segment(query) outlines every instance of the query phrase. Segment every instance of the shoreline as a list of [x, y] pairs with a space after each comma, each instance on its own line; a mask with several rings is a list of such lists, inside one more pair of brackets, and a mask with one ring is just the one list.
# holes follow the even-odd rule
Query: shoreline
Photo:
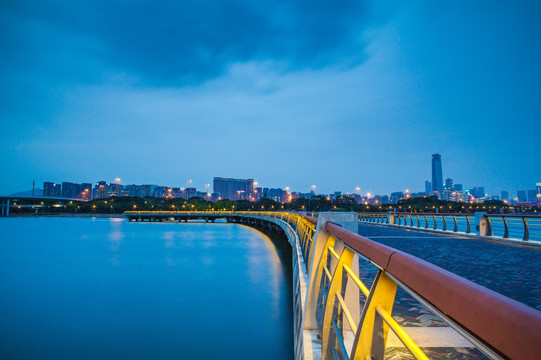
[[47, 214], [10, 214], [9, 218], [20, 217], [65, 217], [86, 218], [125, 218], [124, 214], [98, 214], [76, 213], [51, 213]]

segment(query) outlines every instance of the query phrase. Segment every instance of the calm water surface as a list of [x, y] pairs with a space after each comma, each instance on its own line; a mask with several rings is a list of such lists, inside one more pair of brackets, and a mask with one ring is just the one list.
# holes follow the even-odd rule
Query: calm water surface
[[99, 358], [148, 359], [285, 359], [293, 357], [291, 286], [289, 260], [283, 248], [261, 232], [237, 224], [171, 223], [130, 223], [121, 219], [42, 218], [2, 218], [0, 225], [0, 359], [95, 359]]

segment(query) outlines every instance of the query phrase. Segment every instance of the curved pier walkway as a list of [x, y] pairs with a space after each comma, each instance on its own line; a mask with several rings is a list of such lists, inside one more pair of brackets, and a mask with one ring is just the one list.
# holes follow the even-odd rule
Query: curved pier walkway
[[541, 311], [541, 248], [472, 238], [430, 233], [365, 224], [359, 224], [359, 234], [375, 241], [403, 251], [423, 259], [465, 278]]

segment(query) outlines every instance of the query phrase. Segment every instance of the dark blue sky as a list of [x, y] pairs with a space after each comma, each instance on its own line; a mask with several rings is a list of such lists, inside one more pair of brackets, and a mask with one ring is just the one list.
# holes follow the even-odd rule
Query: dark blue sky
[[541, 179], [539, 148], [541, 66], [541, 4], [537, 1], [370, 2], [352, 1], [97, 1], [81, 2], [7, 0], [0, 3], [0, 160], [1, 164], [0, 193], [6, 194], [31, 188], [32, 180], [92, 182], [120, 177], [123, 183], [149, 183], [184, 187], [188, 178], [200, 189], [215, 176], [254, 178], [262, 185], [307, 192], [314, 183], [318, 192], [353, 192], [358, 185], [362, 191], [385, 194], [402, 190], [421, 191], [430, 175], [431, 153], [442, 153], [443, 175], [466, 187], [485, 186], [490, 195], [501, 190], [533, 189]]

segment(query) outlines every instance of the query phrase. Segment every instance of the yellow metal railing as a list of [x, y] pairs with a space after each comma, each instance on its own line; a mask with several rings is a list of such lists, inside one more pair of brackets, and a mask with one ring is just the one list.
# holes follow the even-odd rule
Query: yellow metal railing
[[[318, 220], [309, 216], [286, 212], [214, 212], [200, 212], [200, 214], [225, 214], [243, 217], [262, 217], [288, 223], [297, 233], [309, 281], [305, 312], [312, 312], [321, 341], [322, 359], [383, 359], [390, 330], [415, 359], [429, 359], [422, 349], [392, 317], [392, 312], [398, 287], [402, 288], [465, 337], [485, 354], [492, 358], [535, 359], [541, 352], [541, 312], [482, 287], [417, 258], [362, 237], [331, 222], [318, 224]], [[359, 255], [377, 267], [377, 273], [371, 284], [365, 284], [359, 274]], [[150, 213], [146, 212], [128, 212], [133, 214]], [[361, 299], [364, 304], [361, 310]]]
[[[318, 303], [323, 304], [319, 310], [323, 313], [322, 320], [318, 324], [319, 330], [322, 335], [322, 353], [324, 359], [341, 358], [362, 359], [371, 358], [383, 358], [389, 329], [394, 332], [397, 337], [416, 359], [429, 359], [405, 331], [401, 328], [391, 316], [393, 306], [398, 285], [380, 268], [370, 290], [351, 268], [355, 253], [334, 236], [329, 236], [316, 272], [316, 283], [320, 285], [316, 290], [315, 297], [319, 299]], [[355, 319], [346, 300], [346, 286], [355, 286], [358, 292], [366, 299], [361, 319]], [[346, 332], [350, 332], [350, 338], [355, 339], [349, 350], [345, 345]], [[334, 249], [340, 247], [339, 252]]]
[[[392, 312], [398, 287], [402, 288], [427, 307], [490, 358], [535, 358], [541, 351], [541, 312], [482, 287], [417, 258], [359, 236], [338, 225], [328, 222], [320, 229], [316, 219], [304, 215], [270, 212], [256, 215], [287, 221], [297, 231], [308, 274], [313, 274], [308, 297], [312, 296], [316, 299], [315, 306], [317, 328], [320, 334], [323, 359], [383, 359], [390, 330], [415, 359], [429, 359], [422, 349], [392, 317]], [[358, 255], [365, 258], [378, 269], [372, 284], [365, 284], [359, 275]], [[317, 258], [312, 258], [321, 235], [325, 243]], [[364, 306], [359, 309], [362, 298]], [[494, 332], [495, 328], [506, 329]]]

